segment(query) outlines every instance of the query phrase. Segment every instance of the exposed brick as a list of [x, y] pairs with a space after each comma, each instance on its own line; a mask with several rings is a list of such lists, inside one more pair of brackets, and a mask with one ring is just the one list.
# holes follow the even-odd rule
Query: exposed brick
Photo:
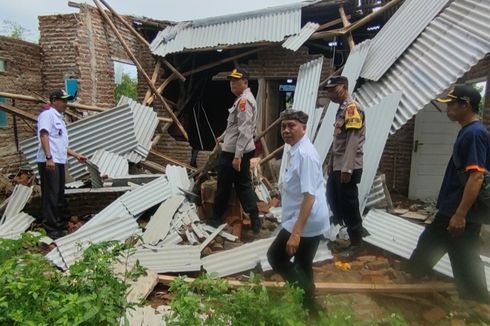
[[438, 322], [442, 319], [447, 315], [447, 312], [443, 309], [442, 308], [437, 306], [423, 313], [423, 317], [428, 323], [433, 324]]

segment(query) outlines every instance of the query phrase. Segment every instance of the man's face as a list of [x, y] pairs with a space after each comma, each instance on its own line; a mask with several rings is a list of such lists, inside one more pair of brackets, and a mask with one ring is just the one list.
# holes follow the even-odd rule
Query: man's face
[[60, 112], [64, 112], [66, 110], [67, 104], [67, 99], [54, 99], [52, 105], [52, 106]]
[[247, 87], [248, 89], [248, 81], [245, 79], [230, 78], [230, 88], [232, 93], [236, 96], [240, 96]]
[[283, 139], [287, 144], [292, 145], [296, 144], [305, 134], [306, 125], [296, 120], [283, 120], [281, 123], [281, 134]]
[[343, 85], [338, 85], [334, 87], [330, 87], [326, 88], [327, 94], [327, 95], [330, 99], [332, 101], [335, 103], [339, 103], [343, 102], [344, 99], [343, 96], [345, 92], [344, 87]]
[[451, 121], [457, 121], [455, 122], [463, 121], [465, 117], [468, 113], [468, 110], [472, 110], [471, 109], [467, 103], [461, 103], [457, 101], [452, 101], [447, 103], [447, 111], [446, 113], [448, 117]]

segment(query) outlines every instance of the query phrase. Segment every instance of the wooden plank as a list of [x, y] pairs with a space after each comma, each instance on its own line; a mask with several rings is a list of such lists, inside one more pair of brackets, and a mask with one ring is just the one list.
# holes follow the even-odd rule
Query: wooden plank
[[[151, 80], [153, 84], [155, 84], [160, 70], [161, 65], [161, 61], [159, 60], [158, 60], [155, 66]], [[148, 89], [145, 95], [143, 102], [146, 106], [151, 95], [152, 94], [150, 89]]]
[[181, 166], [182, 166], [192, 171], [198, 170], [197, 169], [185, 163], [179, 161], [161, 153], [153, 149], [149, 151], [151, 152], [150, 153], [171, 163]]
[[23, 110], [17, 108], [11, 105], [4, 103], [0, 103], [0, 110], [1, 110], [10, 114], [21, 117], [22, 118], [28, 120], [32, 122], [37, 122], [37, 117], [34, 115]]
[[167, 102], [160, 93], [159, 93], [149, 77], [146, 73], [141, 65], [114, 24], [110, 18], [104, 10], [99, 0], [93, 0], [99, 10], [101, 14], [107, 22], [118, 39], [128, 55], [134, 63], [152, 91], [162, 104], [171, 117], [173, 121], [177, 126], [187, 141], [189, 139], [187, 133], [175, 114], [174, 113]]
[[[346, 283], [324, 282], [317, 282], [315, 285], [317, 295], [321, 294], [336, 293], [426, 293], [437, 292], [456, 291], [455, 285], [451, 283], [439, 282], [432, 282], [413, 284], [392, 284], [388, 283], [384, 284], [378, 283]], [[263, 281], [259, 284], [269, 288], [275, 288], [282, 287], [286, 284], [283, 282]], [[175, 276], [159, 275], [159, 282], [163, 284], [168, 285], [177, 278]], [[238, 287], [249, 286], [249, 283], [233, 280], [224, 280], [232, 287]], [[186, 278], [185, 281], [190, 283], [194, 281], [194, 278]]]
[[[338, 18], [336, 19], [321, 25], [319, 27], [317, 30], [317, 31], [321, 31], [328, 28], [336, 25], [342, 23], [342, 19], [340, 18]], [[351, 17], [351, 15], [349, 15], [348, 14], [347, 19], [350, 19]]]
[[283, 145], [276, 149], [268, 155], [262, 159], [261, 158], [260, 164], [264, 164], [271, 159], [276, 155], [281, 152], [282, 152], [285, 146]]
[[[146, 275], [141, 275], [138, 279], [134, 281], [125, 279], [125, 281], [129, 286], [128, 293], [127, 291], [126, 299], [128, 303], [134, 303], [138, 304], [145, 300], [159, 282], [158, 278], [158, 274], [150, 270], [146, 270]], [[117, 263], [113, 266], [114, 273], [120, 278], [124, 278], [124, 274], [129, 267], [121, 262]]]
[[[30, 96], [12, 93], [2, 92], [0, 92], [0, 97], [4, 97], [14, 99], [22, 100], [39, 103], [46, 103], [48, 102], [44, 100], [37, 97]], [[108, 109], [109, 108], [104, 108], [93, 106], [85, 105], [77, 103], [67, 103], [67, 107], [77, 109], [89, 111], [102, 112]]]
[[155, 172], [161, 173], [165, 173], [165, 167], [157, 163], [147, 160], [138, 163], [145, 167]]

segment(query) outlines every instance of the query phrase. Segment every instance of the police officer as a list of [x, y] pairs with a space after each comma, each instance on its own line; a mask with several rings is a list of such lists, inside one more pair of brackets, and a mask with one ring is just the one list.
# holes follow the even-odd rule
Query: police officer
[[343, 76], [333, 76], [327, 81], [325, 88], [331, 101], [340, 104], [336, 116], [334, 127], [334, 137], [327, 172], [329, 176], [327, 186], [327, 199], [333, 213], [333, 223], [346, 225], [351, 244], [342, 251], [339, 255], [344, 258], [351, 258], [357, 254], [361, 246], [363, 233], [362, 220], [359, 209], [358, 189], [357, 185], [361, 179], [363, 163], [363, 145], [365, 141], [365, 115], [359, 104], [352, 99], [348, 91], [348, 79]]
[[211, 225], [218, 225], [222, 223], [224, 214], [227, 208], [232, 186], [233, 184], [242, 206], [245, 211], [250, 217], [254, 233], [258, 233], [261, 228], [261, 222], [258, 215], [257, 200], [253, 187], [250, 172], [250, 160], [253, 156], [255, 150], [254, 137], [256, 125], [257, 111], [257, 107], [255, 99], [251, 91], [248, 86], [248, 70], [244, 67], [240, 67], [233, 70], [228, 76], [230, 83], [231, 92], [237, 97], [233, 105], [229, 110], [226, 130], [217, 140], [223, 143], [218, 165], [218, 181], [214, 207], [214, 215], [211, 221]]

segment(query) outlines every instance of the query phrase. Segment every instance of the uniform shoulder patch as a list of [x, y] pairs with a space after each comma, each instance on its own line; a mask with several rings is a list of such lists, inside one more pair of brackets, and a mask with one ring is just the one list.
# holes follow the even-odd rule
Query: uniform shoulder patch
[[362, 118], [357, 107], [355, 103], [352, 103], [347, 106], [346, 110], [345, 121], [345, 128], [348, 129], [358, 129], [362, 128], [363, 124]]
[[242, 112], [246, 111], [247, 101], [245, 98], [242, 98], [239, 102], [239, 108], [241, 112]]

